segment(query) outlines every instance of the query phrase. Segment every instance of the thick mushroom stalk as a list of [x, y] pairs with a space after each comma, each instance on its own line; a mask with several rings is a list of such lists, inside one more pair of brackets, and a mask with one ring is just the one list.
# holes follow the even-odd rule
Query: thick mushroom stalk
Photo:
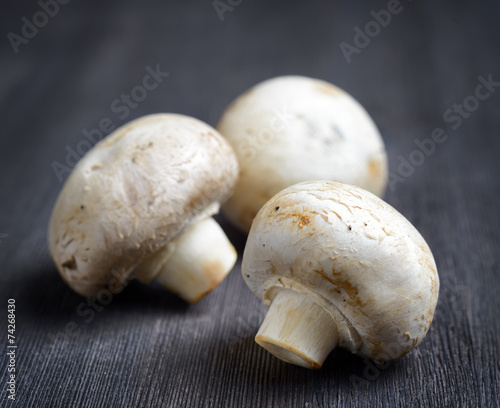
[[280, 359], [287, 362], [307, 368], [319, 369], [328, 355], [338, 345], [338, 328], [332, 317], [324, 308], [313, 301], [307, 295], [287, 289], [281, 289], [274, 298], [267, 314], [255, 338], [256, 342], [261, 346]]
[[185, 231], [138, 266], [135, 272], [139, 280], [148, 283], [154, 279], [171, 291], [191, 303], [197, 302], [216, 287], [226, 276], [235, 264], [237, 257], [236, 251], [217, 222], [210, 217], [192, 225]]
[[257, 343], [282, 360], [308, 368], [320, 368], [328, 354], [337, 346], [378, 362], [383, 362], [403, 356], [423, 340], [431, 324], [438, 297], [439, 279], [431, 251], [419, 232], [396, 210], [371, 193], [358, 187], [337, 182], [317, 181], [297, 184], [283, 190], [268, 201], [258, 213], [252, 225], [244, 251], [242, 263], [243, 278], [251, 290], [269, 306], [269, 310], [255, 339]]

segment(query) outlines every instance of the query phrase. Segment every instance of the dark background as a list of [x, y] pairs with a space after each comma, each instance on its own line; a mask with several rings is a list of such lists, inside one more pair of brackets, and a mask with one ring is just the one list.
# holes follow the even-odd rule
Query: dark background
[[[30, 22], [41, 7], [34, 2], [3, 1], [0, 6], [2, 37], [0, 44], [0, 204], [0, 327], [0, 406], [39, 407], [90, 407], [189, 406], [230, 407], [437, 406], [497, 407], [500, 390], [499, 303], [500, 224], [499, 219], [500, 87], [453, 130], [442, 114], [474, 93], [480, 75], [500, 81], [500, 3], [492, 1], [400, 1], [404, 9], [348, 64], [339, 46], [342, 41], [353, 44], [354, 30], [374, 19], [370, 12], [387, 8], [387, 1], [243, 1], [220, 19], [211, 1], [70, 1], [15, 53], [7, 33], [21, 34], [24, 15]], [[380, 369], [342, 350], [333, 351], [321, 371], [310, 371], [278, 361], [252, 341], [266, 309], [249, 291], [240, 277], [240, 264], [214, 292], [192, 307], [159, 287], [132, 283], [88, 323], [75, 311], [85, 299], [72, 292], [59, 277], [47, 251], [46, 231], [51, 209], [62, 186], [51, 164], [66, 163], [67, 145], [74, 150], [84, 138], [82, 131], [97, 128], [101, 119], [110, 118], [115, 126], [152, 112], [175, 112], [192, 115], [214, 126], [227, 104], [240, 93], [264, 79], [285, 74], [301, 74], [331, 81], [352, 94], [371, 114], [386, 141], [392, 173], [417, 148], [413, 140], [429, 138], [436, 127], [444, 128], [449, 137], [384, 198], [416, 225], [433, 250], [442, 283], [434, 322], [422, 344], [410, 354]], [[157, 66], [171, 74], [122, 120], [111, 108], [112, 101], [141, 83], [148, 66]], [[10, 297], [16, 299], [17, 402], [6, 402], [7, 301]], [[245, 237], [219, 218], [241, 256]]]

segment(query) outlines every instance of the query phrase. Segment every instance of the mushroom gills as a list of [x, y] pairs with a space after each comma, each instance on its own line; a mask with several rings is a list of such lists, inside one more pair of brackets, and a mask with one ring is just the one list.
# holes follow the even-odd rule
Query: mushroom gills
[[236, 251], [217, 222], [210, 217], [193, 224], [176, 238], [137, 266], [135, 270], [136, 277], [143, 282], [148, 283], [154, 279], [171, 291], [190, 303], [199, 301], [223, 280], [235, 264], [237, 257]]
[[256, 342], [275, 356], [283, 361], [307, 368], [319, 369], [328, 355], [338, 344], [339, 336], [337, 325], [330, 314], [321, 306], [312, 300], [309, 296], [291, 289], [282, 289], [278, 290], [272, 302], [268, 312], [255, 338]]

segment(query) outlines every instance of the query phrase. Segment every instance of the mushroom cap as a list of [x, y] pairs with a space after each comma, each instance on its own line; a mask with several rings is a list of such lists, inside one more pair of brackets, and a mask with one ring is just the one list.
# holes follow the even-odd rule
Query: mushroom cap
[[240, 96], [227, 108], [217, 126], [218, 130], [233, 146], [240, 164], [240, 176], [233, 195], [223, 207], [223, 211], [233, 223], [245, 231], [249, 230], [253, 219], [263, 204], [275, 194], [291, 185], [310, 180], [336, 180], [360, 186], [379, 196], [383, 195], [387, 181], [387, 159], [383, 141], [374, 123], [363, 107], [347, 93], [333, 85], [324, 81], [300, 76], [285, 76], [267, 80], [255, 86]]
[[63, 279], [77, 292], [86, 296], [94, 296], [101, 288], [131, 276], [134, 268], [141, 260], [159, 250], [195, 221], [209, 216], [218, 211], [219, 204], [227, 199], [236, 180], [238, 171], [237, 160], [229, 144], [215, 129], [196, 119], [176, 114], [156, 114], [143, 117], [126, 124], [101, 141], [82, 158], [66, 181], [54, 207], [49, 226], [48, 239], [50, 252]]
[[432, 321], [439, 291], [439, 279], [433, 256], [426, 242], [409, 221], [392, 207], [371, 193], [358, 187], [337, 182], [318, 181], [297, 184], [282, 191], [269, 200], [259, 212], [251, 228], [243, 257], [242, 270], [243, 278], [253, 293], [269, 305], [280, 288], [293, 289], [308, 296], [331, 314], [339, 329], [339, 346], [376, 361], [385, 361], [402, 356], [422, 341]]

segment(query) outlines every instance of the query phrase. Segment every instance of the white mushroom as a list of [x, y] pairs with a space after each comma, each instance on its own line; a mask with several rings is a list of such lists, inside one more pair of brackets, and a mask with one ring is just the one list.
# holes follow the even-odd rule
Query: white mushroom
[[238, 173], [237, 160], [229, 144], [213, 128], [198, 120], [177, 114], [156, 114], [137, 119], [116, 130], [87, 153], [74, 169], [65, 184], [54, 207], [49, 227], [48, 240], [51, 254], [62, 277], [77, 292], [86, 296], [95, 296], [101, 289], [120, 281], [135, 277], [147, 282], [156, 279], [189, 302], [196, 302], [216, 286], [231, 269], [238, 255], [220, 227], [211, 217], [230, 193]]
[[270, 308], [256, 337], [257, 343], [282, 360], [309, 368], [320, 368], [328, 354], [337, 346], [379, 362], [401, 357], [421, 342], [430, 326], [438, 298], [439, 280], [433, 256], [425, 241], [412, 224], [392, 207], [374, 195], [358, 187], [337, 182], [319, 181], [301, 183], [283, 190], [266, 203], [254, 220], [243, 256], [242, 273], [245, 281], [253, 293], [264, 301]]
[[257, 212], [266, 201], [282, 189], [300, 182], [312, 180], [336, 180], [360, 186], [379, 196], [383, 195], [387, 180], [387, 162], [384, 144], [376, 126], [361, 105], [344, 91], [326, 82], [310, 78], [297, 76], [284, 76], [264, 81], [238, 97], [225, 111], [217, 127], [220, 133], [228, 139], [237, 154], [240, 166], [240, 176], [233, 195], [223, 207], [223, 211], [232, 222], [246, 232], [250, 229], [251, 223]]

